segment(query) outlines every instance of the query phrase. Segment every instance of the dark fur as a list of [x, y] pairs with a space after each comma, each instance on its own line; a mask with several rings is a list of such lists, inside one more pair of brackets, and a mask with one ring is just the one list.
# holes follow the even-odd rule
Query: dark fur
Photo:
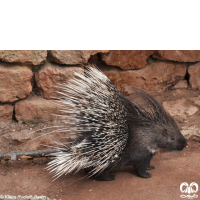
[[152, 96], [141, 90], [134, 88], [136, 95], [140, 96], [143, 101], [145, 102], [145, 106], [140, 106], [135, 103], [130, 101], [122, 96], [120, 95], [121, 101], [127, 110], [128, 115], [127, 117], [127, 121], [129, 129], [129, 136], [127, 144], [125, 148], [120, 156], [119, 160], [110, 167], [99, 174], [95, 177], [99, 180], [107, 181], [114, 180], [115, 176], [108, 173], [114, 169], [118, 169], [123, 166], [129, 165], [133, 166], [136, 171], [140, 177], [145, 178], [151, 177], [150, 173], [146, 172], [147, 169], [151, 169], [155, 168], [149, 164], [154, 153], [153, 150], [164, 149], [169, 151], [176, 150], [181, 150], [187, 145], [186, 140], [179, 130], [179, 129], [175, 121], [165, 110]]

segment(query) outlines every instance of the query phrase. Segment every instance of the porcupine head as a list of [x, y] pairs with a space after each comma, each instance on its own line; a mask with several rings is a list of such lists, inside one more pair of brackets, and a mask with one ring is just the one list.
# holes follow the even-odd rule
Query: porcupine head
[[67, 148], [64, 144], [57, 153], [51, 154], [56, 158], [48, 164], [48, 169], [58, 177], [66, 173], [77, 172], [82, 169], [90, 169], [89, 176], [99, 175], [103, 174], [102, 180], [112, 180], [115, 178], [106, 174], [112, 166], [120, 166], [126, 164], [136, 165], [140, 176], [146, 178], [150, 176], [146, 171], [149, 165], [152, 154], [160, 148], [168, 150], [182, 150], [186, 145], [186, 140], [180, 132], [175, 121], [152, 96], [141, 90], [134, 88], [135, 94], [145, 102], [144, 106], [138, 105], [135, 100], [132, 102], [121, 95], [117, 89], [101, 71], [94, 67], [86, 67], [84, 76], [80, 74], [76, 74], [77, 78], [68, 83], [59, 86], [60, 92], [62, 96], [57, 102], [63, 106], [61, 118], [64, 120], [68, 118], [73, 121], [70, 125], [67, 123], [58, 130], [64, 132], [68, 131], [74, 135], [78, 139]]

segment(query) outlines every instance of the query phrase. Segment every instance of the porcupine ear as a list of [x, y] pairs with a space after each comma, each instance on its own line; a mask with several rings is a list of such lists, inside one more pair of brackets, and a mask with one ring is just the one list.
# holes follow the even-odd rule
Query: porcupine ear
[[168, 135], [167, 129], [165, 127], [163, 131], [162, 130], [162, 135], [165, 137], [169, 136]]

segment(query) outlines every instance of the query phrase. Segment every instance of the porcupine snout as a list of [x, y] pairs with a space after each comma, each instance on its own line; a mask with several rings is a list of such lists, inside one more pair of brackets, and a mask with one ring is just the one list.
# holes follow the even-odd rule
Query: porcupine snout
[[187, 145], [187, 142], [185, 138], [183, 137], [181, 138], [179, 138], [178, 141], [177, 150], [181, 150], [180, 151], [184, 149]]

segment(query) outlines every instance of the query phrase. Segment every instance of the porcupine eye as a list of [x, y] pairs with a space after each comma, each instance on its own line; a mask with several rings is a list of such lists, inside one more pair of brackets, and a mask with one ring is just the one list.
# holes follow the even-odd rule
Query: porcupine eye
[[172, 141], [176, 141], [177, 139], [177, 137], [176, 136], [172, 136], [171, 139]]

